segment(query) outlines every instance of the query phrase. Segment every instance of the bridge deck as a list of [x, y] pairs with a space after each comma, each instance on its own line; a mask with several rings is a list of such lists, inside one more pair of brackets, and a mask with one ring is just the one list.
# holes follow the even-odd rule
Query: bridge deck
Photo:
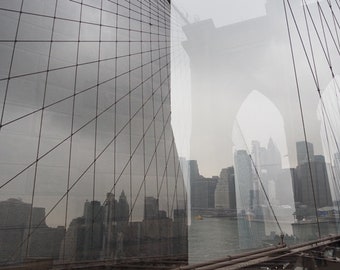
[[[324, 258], [316, 257], [315, 255], [320, 253], [323, 249], [337, 245], [340, 241], [340, 236], [330, 236], [322, 239], [292, 246], [280, 245], [243, 254], [233, 256], [229, 256], [221, 259], [198, 264], [187, 266], [177, 268], [177, 269], [186, 270], [196, 269], [203, 270], [224, 269], [228, 270], [249, 268], [247, 269], [261, 269], [258, 267], [267, 267], [271, 270], [270, 266], [276, 266], [281, 265], [282, 267], [294, 264], [298, 261], [298, 258], [309, 258], [309, 261], [316, 259], [330, 262], [333, 264], [337, 264], [337, 268], [333, 268], [339, 270], [340, 262]], [[317, 269], [332, 269], [328, 267], [326, 268], [314, 268]], [[314, 256], [312, 252], [312, 251], [316, 251]], [[312, 267], [307, 269], [313, 269]]]
[[137, 258], [119, 262], [111, 260], [89, 261], [70, 263], [53, 264], [52, 260], [31, 261], [19, 266], [14, 266], [0, 267], [7, 270], [20, 269], [26, 270], [31, 269], [52, 269], [56, 270], [73, 269], [166, 269], [189, 270], [195, 269], [200, 270], [227, 269], [225, 270], [244, 269], [292, 269], [299, 263], [304, 266], [308, 265], [308, 269], [339, 269], [340, 261], [332, 258], [322, 256], [324, 249], [334, 249], [340, 246], [340, 236], [331, 236], [329, 237], [293, 246], [288, 246], [283, 244], [249, 252], [223, 258], [193, 265], [179, 266], [187, 263], [180, 257], [176, 258], [172, 257], [166, 258]]

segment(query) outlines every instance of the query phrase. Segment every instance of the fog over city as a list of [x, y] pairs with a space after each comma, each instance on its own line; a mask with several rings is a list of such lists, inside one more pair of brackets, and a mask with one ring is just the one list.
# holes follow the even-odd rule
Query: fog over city
[[[251, 149], [251, 140], [258, 140], [265, 146], [271, 137], [282, 153], [283, 167], [296, 166], [296, 154], [295, 143], [304, 139], [297, 89], [282, 1], [247, 1], [215, 1], [207, 7], [205, 1], [178, 1], [178, 7], [191, 24], [183, 27], [182, 44], [188, 56], [186, 62], [182, 58], [182, 65], [189, 69], [191, 77], [190, 94], [184, 96], [191, 107], [191, 111], [176, 106], [176, 97], [172, 97], [173, 125], [179, 153], [188, 159], [198, 160], [202, 174], [208, 176], [217, 175], [222, 168], [233, 164], [233, 148]], [[312, 75], [291, 14], [287, 7], [300, 93], [306, 129], [307, 140], [314, 144], [315, 152], [326, 156], [327, 161], [330, 162], [327, 152], [322, 146], [320, 134], [323, 129], [317, 115], [317, 108], [320, 101]], [[322, 93], [333, 79], [320, 44], [316, 41], [317, 35], [312, 26], [311, 20], [308, 16], [310, 35], [313, 41], [313, 53], [317, 67], [318, 82]], [[291, 1], [291, 6], [302, 37], [306, 40], [305, 45], [310, 63], [312, 58], [301, 1]], [[311, 14], [317, 15], [316, 1], [308, 1]], [[184, 92], [176, 89], [176, 73], [172, 79], [173, 96]], [[245, 141], [241, 143], [239, 135], [234, 141], [231, 134], [235, 134], [235, 126], [239, 126], [238, 134], [243, 136]], [[329, 41], [328, 46], [331, 55], [336, 55], [338, 49]], [[181, 151], [183, 137], [190, 146], [190, 150]], [[336, 73], [339, 69], [338, 62], [334, 61], [332, 70]], [[322, 29], [320, 19], [315, 21], [317, 29]], [[182, 134], [184, 124], [187, 131], [186, 137], [175, 134]], [[326, 36], [331, 39], [330, 33], [326, 31]], [[191, 117], [182, 115], [188, 113]]]
[[95, 261], [113, 264], [124, 262], [134, 269], [135, 258], [150, 259], [150, 265], [157, 268], [155, 260], [162, 265], [169, 259], [172, 267], [219, 257], [236, 252], [277, 245], [279, 239], [289, 245], [300, 243], [339, 233], [340, 199], [340, 123], [340, 5], [338, 0], [173, 0], [1, 0], [0, 8], [0, 264], [24, 264], [34, 257], [39, 261], [47, 259], [50, 264]]

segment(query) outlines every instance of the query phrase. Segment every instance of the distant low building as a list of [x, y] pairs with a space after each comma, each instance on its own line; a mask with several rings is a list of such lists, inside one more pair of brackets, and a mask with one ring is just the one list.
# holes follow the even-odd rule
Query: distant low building
[[[52, 228], [47, 226], [44, 219], [45, 215], [45, 208], [35, 207], [31, 208], [31, 204], [20, 201], [22, 200], [12, 198], [5, 201], [0, 202], [0, 262], [4, 261], [10, 257], [15, 259], [13, 261], [20, 261], [25, 258], [46, 258], [57, 259], [59, 256], [60, 245], [65, 233], [65, 229], [62, 225], [56, 228]], [[32, 210], [32, 219], [29, 218]], [[30, 241], [27, 243], [27, 238]]]
[[82, 217], [79, 217], [72, 220], [66, 233], [62, 247], [60, 251], [60, 259], [65, 261], [91, 260], [98, 259], [101, 257], [103, 234], [103, 208], [99, 201], [92, 201], [90, 202], [86, 201], [84, 205], [84, 212]]
[[218, 177], [206, 178], [199, 174], [198, 164], [196, 160], [189, 161], [190, 169], [190, 177], [191, 199], [191, 207], [194, 209], [202, 209], [215, 208], [215, 191], [218, 180]]
[[144, 219], [141, 221], [129, 221], [130, 214], [129, 207], [124, 191], [123, 190], [117, 202], [112, 193], [107, 193], [107, 199], [102, 207], [99, 201], [85, 202], [83, 216], [73, 219], [68, 228], [62, 247], [60, 254], [60, 259], [67, 261], [92, 260], [103, 258], [118, 260], [131, 257], [140, 258], [150, 257], [159, 258], [163, 256], [168, 257], [186, 256], [188, 251], [187, 238], [187, 214], [185, 209], [174, 209], [173, 218], [168, 217], [166, 211], [159, 209], [158, 199], [151, 197], [145, 197], [144, 214]]

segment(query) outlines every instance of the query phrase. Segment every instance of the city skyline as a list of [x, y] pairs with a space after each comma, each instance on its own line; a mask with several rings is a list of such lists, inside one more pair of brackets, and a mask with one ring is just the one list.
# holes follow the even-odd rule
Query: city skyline
[[[210, 175], [205, 175], [203, 174], [200, 168], [200, 175], [201, 175], [208, 178], [210, 177], [214, 177], [220, 175], [217, 172]], [[230, 164], [223, 166], [219, 171], [229, 167], [233, 167], [235, 165], [234, 162]], [[307, 145], [312, 145], [313, 149], [310, 153], [311, 156], [314, 156], [314, 144], [310, 142], [307, 142]], [[244, 151], [248, 154], [246, 155], [251, 155], [251, 148], [246, 148], [248, 149], [241, 149], [239, 150]], [[296, 144], [299, 143], [304, 150], [305, 148], [305, 141], [297, 141]], [[269, 138], [267, 145], [269, 141], [270, 142], [276, 147], [275, 143], [272, 138]], [[295, 164], [295, 168], [298, 164], [299, 166], [299, 158], [300, 157], [296, 156], [296, 159], [297, 163]], [[334, 157], [334, 162], [333, 166], [336, 166], [337, 162], [335, 158]], [[251, 143], [252, 143], [254, 142], [262, 144], [258, 141], [254, 139]], [[285, 169], [294, 168], [294, 166], [286, 168], [285, 167], [281, 167]], [[302, 162], [308, 162], [308, 160], [307, 159]], [[298, 149], [298, 147], [297, 146], [296, 149], [296, 153]], [[198, 160], [192, 159], [195, 160], [198, 164]], [[320, 156], [322, 154], [315, 154]], [[338, 153], [333, 154], [336, 156], [337, 154]], [[184, 160], [183, 156], [182, 159]], [[306, 153], [303, 154], [306, 155]], [[280, 157], [282, 157], [281, 154]]]
[[[67, 227], [61, 226], [54, 228], [48, 226], [44, 220], [45, 208], [39, 207], [33, 207], [34, 215], [32, 236], [28, 237], [30, 204], [17, 199], [11, 198], [5, 201], [0, 201], [0, 262], [6, 262], [9, 256], [18, 262], [25, 257], [25, 245], [29, 244], [29, 256], [51, 258], [64, 261], [95, 260], [102, 258], [111, 258], [118, 259], [122, 257], [135, 256], [143, 250], [145, 256], [155, 255], [155, 250], [157, 250], [159, 237], [178, 240], [169, 240], [174, 246], [170, 253], [169, 249], [161, 250], [159, 255], [169, 256], [176, 254], [181, 255], [187, 252], [187, 230], [186, 209], [172, 209], [173, 214], [169, 215], [166, 211], [159, 209], [158, 199], [146, 196], [144, 206], [144, 218], [140, 221], [130, 221], [129, 205], [123, 189], [117, 201], [112, 193], [107, 193], [107, 199], [103, 202], [86, 200], [83, 205], [83, 214], [71, 220]], [[131, 236], [132, 231], [135, 226], [139, 226], [144, 233]], [[134, 241], [135, 248], [131, 243], [124, 249], [123, 241]], [[152, 243], [147, 243], [148, 236], [157, 240]], [[162, 226], [166, 225], [169, 228], [161, 228], [157, 221], [162, 220]], [[147, 230], [151, 223], [153, 230]], [[32, 238], [28, 244], [28, 238]], [[141, 244], [144, 240], [146, 244]]]
[[[239, 242], [240, 248], [252, 248], [260, 246], [265, 239], [282, 234], [296, 237], [301, 240], [312, 239], [315, 234], [335, 233], [335, 216], [340, 210], [337, 206], [339, 199], [332, 191], [332, 175], [338, 175], [338, 167], [326, 164], [324, 156], [315, 154], [313, 144], [309, 142], [300, 141], [296, 142], [296, 153], [298, 164], [292, 168], [283, 168], [280, 153], [272, 139], [270, 139], [266, 148], [257, 141], [253, 141], [251, 153], [241, 150], [236, 150], [234, 166], [222, 169], [219, 177], [206, 178], [200, 174], [198, 164], [196, 160], [189, 161], [191, 175], [190, 179], [191, 187], [191, 209], [195, 215], [218, 217], [231, 217], [236, 215], [238, 222]], [[219, 193], [227, 190], [222, 183], [228, 170], [230, 179], [235, 181], [233, 193], [226, 192]], [[236, 197], [236, 203], [233, 208], [229, 202], [222, 212], [222, 206], [215, 201], [229, 200]], [[306, 225], [305, 230], [300, 225], [305, 223], [312, 224], [316, 220], [322, 221], [320, 227]], [[215, 202], [215, 206], [208, 202]]]

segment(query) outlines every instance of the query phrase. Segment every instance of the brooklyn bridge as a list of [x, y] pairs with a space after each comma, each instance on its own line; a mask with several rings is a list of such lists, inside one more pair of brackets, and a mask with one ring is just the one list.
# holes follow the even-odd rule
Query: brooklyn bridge
[[269, 269], [338, 269], [340, 260], [339, 209], [340, 195], [340, 93], [339, 89], [340, 49], [340, 0], [231, 0], [227, 1], [167, 0], [0, 0], [0, 269]]

